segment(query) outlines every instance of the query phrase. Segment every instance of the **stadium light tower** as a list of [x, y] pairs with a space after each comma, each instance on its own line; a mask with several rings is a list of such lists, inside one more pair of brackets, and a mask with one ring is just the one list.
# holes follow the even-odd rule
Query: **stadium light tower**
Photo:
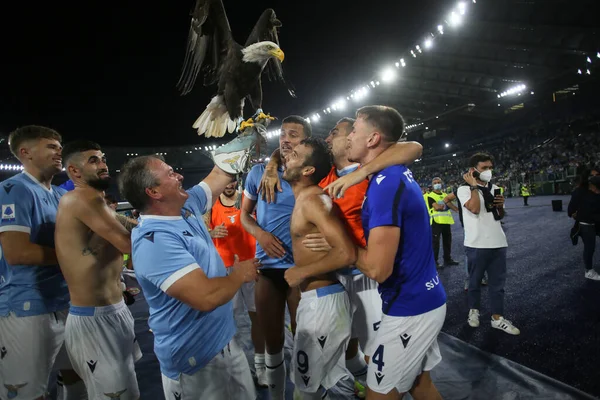
[[390, 83], [388, 82], [390, 82], [394, 81], [396, 78], [396, 73], [393, 69], [389, 68], [387, 68], [382, 71], [381, 76], [382, 81]]

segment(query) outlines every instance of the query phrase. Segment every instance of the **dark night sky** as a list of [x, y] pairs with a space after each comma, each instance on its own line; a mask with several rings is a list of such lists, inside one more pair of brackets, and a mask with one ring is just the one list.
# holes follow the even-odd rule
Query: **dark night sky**
[[[66, 139], [89, 138], [105, 145], [170, 145], [203, 143], [191, 126], [215, 92], [216, 88], [197, 86], [191, 94], [181, 98], [175, 88], [183, 59], [189, 25], [189, 13], [194, 0], [161, 2], [79, 2], [75, 5], [55, 2], [19, 2], [8, 7], [3, 5], [0, 14], [0, 133], [6, 134], [19, 125], [34, 124], [48, 125], [60, 131]], [[282, 85], [263, 83], [264, 94], [263, 109], [278, 117], [294, 113], [305, 115], [319, 110], [350, 89], [370, 79], [388, 61], [394, 59], [428, 31], [454, 2], [439, 0], [412, 2], [374, 0], [349, 3], [345, 1], [224, 0], [235, 40], [243, 43], [262, 11], [268, 7], [274, 8], [283, 25], [280, 32], [281, 45], [286, 55], [284, 67], [297, 92], [298, 99], [291, 99]]]

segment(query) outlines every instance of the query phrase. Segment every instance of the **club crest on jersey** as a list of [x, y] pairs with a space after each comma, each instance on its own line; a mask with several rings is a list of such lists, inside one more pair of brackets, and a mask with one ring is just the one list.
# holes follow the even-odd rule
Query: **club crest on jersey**
[[235, 215], [231, 215], [227, 217], [229, 218], [229, 219], [232, 224], [236, 223], [235, 222], [236, 215], [235, 217]]
[[15, 205], [13, 204], [5, 204], [7, 205], [2, 205], [2, 216], [1, 218], [2, 222], [10, 222], [15, 221], [16, 215]]
[[27, 385], [27, 383], [22, 383], [24, 384], [12, 385], [4, 384], [4, 386], [7, 390], [7, 395], [8, 399], [13, 399], [17, 397], [18, 395], [18, 390], [23, 387]]
[[121, 396], [127, 389], [123, 389], [123, 390], [117, 392], [111, 393], [104, 393], [104, 395], [111, 399], [115, 399], [120, 400]]
[[185, 211], [184, 218], [187, 219], [191, 217], [192, 218], [196, 218], [194, 214], [190, 211], [186, 209]]

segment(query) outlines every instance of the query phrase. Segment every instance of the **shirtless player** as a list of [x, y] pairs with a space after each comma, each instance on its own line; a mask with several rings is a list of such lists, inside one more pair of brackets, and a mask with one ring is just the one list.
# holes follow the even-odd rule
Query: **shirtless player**
[[70, 179], [75, 183], [75, 189], [62, 197], [58, 209], [55, 238], [58, 260], [68, 285], [71, 298], [71, 306], [65, 329], [65, 344], [75, 370], [83, 379], [90, 399], [119, 396], [121, 400], [139, 399], [139, 390], [133, 363], [141, 357], [141, 352], [135, 338], [133, 317], [123, 300], [120, 278], [123, 262], [123, 253], [131, 253], [130, 231], [137, 223], [115, 213], [104, 201], [104, 192], [111, 184], [105, 157], [98, 144], [87, 141], [77, 141], [63, 146], [63, 161]]
[[[331, 170], [331, 157], [326, 143], [322, 139], [309, 138], [302, 141], [286, 158], [286, 167], [283, 177], [292, 187], [296, 201], [291, 220], [291, 232], [295, 266], [286, 271], [285, 278], [291, 287], [299, 286], [302, 293], [296, 316], [296, 330], [291, 378], [305, 399], [322, 399], [321, 387], [329, 391], [330, 397], [352, 398], [354, 394], [354, 379], [345, 364], [345, 352], [351, 335], [351, 307], [348, 295], [333, 273], [315, 275], [304, 280], [294, 278], [299, 270], [308, 267], [325, 266], [337, 269], [351, 265], [356, 261], [356, 250], [343, 224], [337, 215], [338, 211], [331, 200], [317, 185]], [[302, 242], [309, 233], [321, 233], [332, 248], [328, 253], [310, 251]]]

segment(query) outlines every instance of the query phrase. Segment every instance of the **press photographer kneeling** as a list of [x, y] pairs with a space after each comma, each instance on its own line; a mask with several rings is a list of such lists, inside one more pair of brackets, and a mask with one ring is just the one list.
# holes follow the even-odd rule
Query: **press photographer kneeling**
[[506, 260], [507, 240], [500, 221], [504, 216], [504, 200], [499, 187], [491, 183], [493, 163], [491, 155], [478, 152], [469, 159], [469, 170], [463, 177], [466, 183], [457, 190], [457, 197], [462, 208], [464, 227], [464, 244], [467, 256], [469, 276], [468, 301], [470, 309], [468, 319], [469, 325], [474, 328], [479, 326], [481, 295], [480, 284], [486, 270], [488, 274], [489, 295], [492, 315], [491, 322], [492, 327], [513, 335], [517, 335], [521, 332], [509, 321], [504, 318], [504, 299], [506, 276]]

